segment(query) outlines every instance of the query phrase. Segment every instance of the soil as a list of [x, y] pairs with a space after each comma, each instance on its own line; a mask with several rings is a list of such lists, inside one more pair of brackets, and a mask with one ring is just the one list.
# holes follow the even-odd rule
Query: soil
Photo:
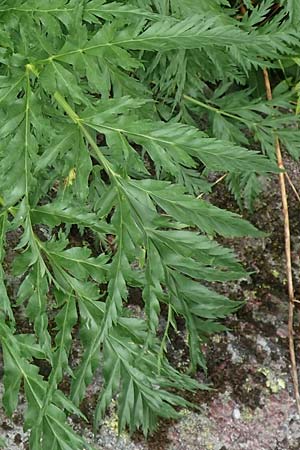
[[[296, 410], [290, 372], [287, 326], [288, 308], [285, 268], [283, 226], [280, 195], [277, 177], [273, 176], [263, 182], [264, 188], [253, 213], [244, 211], [243, 215], [259, 228], [267, 232], [269, 236], [259, 239], [221, 239], [222, 244], [232, 247], [252, 275], [238, 283], [214, 283], [214, 288], [237, 300], [246, 299], [246, 305], [236, 314], [231, 316], [225, 321], [228, 331], [213, 337], [205, 349], [208, 367], [207, 374], [200, 372], [195, 375], [200, 381], [211, 383], [214, 389], [210, 391], [201, 391], [188, 398], [202, 409], [183, 411], [179, 421], [161, 421], [158, 430], [147, 441], [138, 433], [131, 437], [125, 433], [117, 438], [117, 421], [113, 406], [95, 437], [92, 434], [91, 427], [70, 419], [70, 423], [94, 445], [97, 450], [238, 450], [300, 450], [300, 419]], [[28, 435], [22, 431], [22, 413], [25, 401], [21, 397], [19, 408], [10, 420], [0, 411], [0, 437], [6, 438], [8, 450], [28, 449]], [[300, 293], [299, 267], [300, 263], [300, 205], [289, 188], [289, 196], [293, 250], [294, 274], [296, 294]], [[214, 193], [208, 198], [213, 204], [240, 213], [234, 200], [222, 184], [216, 185]], [[170, 356], [176, 364], [188, 365], [187, 351], [183, 337], [179, 332], [170, 351]], [[83, 407], [85, 413], [91, 418], [101, 378], [99, 373], [89, 388]], [[300, 193], [300, 165], [286, 158], [286, 167], [296, 187]], [[295, 311], [295, 335], [296, 353], [300, 351], [299, 328], [299, 311]], [[139, 308], [139, 291], [131, 290], [132, 308]], [[24, 322], [24, 328], [30, 326]]]

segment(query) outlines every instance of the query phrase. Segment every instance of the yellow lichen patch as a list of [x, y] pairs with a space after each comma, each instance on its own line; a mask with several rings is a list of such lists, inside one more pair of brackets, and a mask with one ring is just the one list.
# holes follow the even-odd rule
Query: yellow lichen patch
[[183, 417], [186, 417], [192, 414], [191, 411], [187, 410], [189, 409], [184, 408], [180, 411], [180, 415]]
[[252, 410], [248, 407], [244, 407], [241, 412], [241, 417], [244, 422], [251, 422], [253, 419], [254, 418]]
[[207, 446], [207, 450], [214, 450], [214, 444], [212, 443], [208, 443], [206, 444]]
[[216, 335], [211, 338], [212, 342], [217, 344], [221, 342], [222, 341], [222, 337], [220, 335]]
[[253, 388], [253, 384], [251, 379], [248, 377], [247, 377], [243, 386], [243, 387], [247, 392], [251, 392]]
[[269, 368], [264, 367], [257, 370], [261, 373], [266, 377], [266, 385], [270, 390], [273, 394], [275, 394], [284, 389], [285, 389], [286, 385], [285, 380], [276, 376]]
[[272, 275], [276, 278], [279, 278], [280, 274], [278, 271], [278, 270], [275, 269], [271, 271]]

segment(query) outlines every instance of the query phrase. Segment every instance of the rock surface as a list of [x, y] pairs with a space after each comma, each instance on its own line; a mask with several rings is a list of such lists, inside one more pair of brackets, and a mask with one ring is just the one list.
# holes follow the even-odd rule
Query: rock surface
[[[98, 450], [295, 450], [300, 449], [300, 419], [296, 412], [290, 373], [287, 331], [288, 301], [286, 290], [283, 229], [282, 224], [280, 196], [276, 177], [272, 177], [265, 185], [265, 189], [259, 200], [254, 214], [245, 214], [255, 225], [270, 234], [264, 239], [223, 240], [223, 244], [233, 246], [249, 271], [254, 273], [250, 279], [239, 283], [215, 284], [215, 288], [233, 298], [247, 300], [246, 305], [236, 314], [226, 321], [229, 331], [214, 337], [205, 350], [208, 362], [208, 375], [198, 372], [197, 377], [202, 381], [211, 382], [216, 390], [209, 392], [199, 392], [189, 399], [201, 407], [200, 411], [183, 411], [180, 421], [162, 421], [157, 432], [146, 441], [140, 434], [130, 437], [124, 433], [118, 440], [116, 416], [112, 409], [94, 439], [90, 427], [70, 421], [79, 432], [85, 434]], [[21, 399], [18, 410], [10, 420], [0, 410], [0, 436], [5, 439], [9, 450], [28, 450], [28, 435], [22, 431], [22, 413], [24, 406]], [[289, 191], [296, 290], [296, 295], [300, 293], [299, 275], [300, 223], [299, 204]], [[211, 196], [211, 201], [221, 207], [237, 211], [234, 201], [224, 188], [217, 186], [218, 191]], [[298, 164], [288, 161], [287, 166], [291, 177], [300, 192], [300, 169]], [[92, 405], [98, 386], [96, 381], [89, 389], [87, 399], [84, 404], [85, 411], [92, 417]], [[176, 347], [170, 350], [170, 357], [184, 364], [185, 349]], [[296, 350], [299, 355], [299, 318], [296, 312]]]

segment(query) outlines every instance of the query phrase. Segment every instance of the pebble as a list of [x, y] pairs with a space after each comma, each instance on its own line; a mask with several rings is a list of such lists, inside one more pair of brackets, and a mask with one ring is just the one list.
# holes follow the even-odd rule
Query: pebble
[[241, 417], [241, 413], [239, 408], [237, 407], [236, 407], [233, 409], [232, 416], [234, 420], [239, 420]]
[[266, 339], [263, 337], [259, 335], [257, 337], [257, 342], [256, 340], [257, 345], [261, 347], [267, 354], [270, 354], [271, 352], [271, 350]]
[[288, 331], [287, 326], [281, 326], [283, 327], [278, 327], [276, 331], [276, 333], [279, 337], [283, 339], [288, 338]]

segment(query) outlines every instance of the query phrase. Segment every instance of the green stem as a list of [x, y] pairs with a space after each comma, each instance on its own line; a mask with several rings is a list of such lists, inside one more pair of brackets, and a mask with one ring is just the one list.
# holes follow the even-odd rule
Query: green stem
[[282, 71], [286, 82], [289, 88], [293, 87], [292, 86], [286, 73], [285, 67], [284, 66], [280, 58], [278, 61], [280, 68]]
[[29, 210], [29, 176], [28, 178], [29, 166], [28, 162], [29, 156], [29, 146], [30, 124], [30, 96], [31, 92], [30, 79], [30, 68], [28, 64], [26, 67], [26, 81], [25, 104], [25, 143], [24, 145], [25, 149], [24, 160], [25, 182], [25, 197], [27, 210]]
[[211, 105], [207, 104], [187, 95], [183, 95], [183, 98], [195, 104], [215, 113], [234, 119], [239, 121], [243, 123], [249, 127], [249, 122], [241, 117], [227, 112], [217, 108]]
[[90, 145], [94, 153], [103, 166], [104, 169], [107, 173], [110, 176], [118, 183], [117, 179], [121, 176], [115, 172], [112, 168], [111, 164], [99, 149], [96, 143], [91, 135], [85, 127], [83, 121], [66, 101], [59, 92], [55, 92], [54, 97], [57, 102], [64, 110], [74, 123], [77, 124], [87, 141]]
[[172, 322], [173, 309], [171, 303], [169, 303], [168, 306], [168, 310], [167, 323], [165, 328], [163, 337], [161, 343], [158, 358], [158, 365], [157, 363], [158, 374], [160, 374], [161, 370], [161, 365], [164, 355], [165, 350], [166, 352], [166, 342], [168, 338], [169, 329]]

